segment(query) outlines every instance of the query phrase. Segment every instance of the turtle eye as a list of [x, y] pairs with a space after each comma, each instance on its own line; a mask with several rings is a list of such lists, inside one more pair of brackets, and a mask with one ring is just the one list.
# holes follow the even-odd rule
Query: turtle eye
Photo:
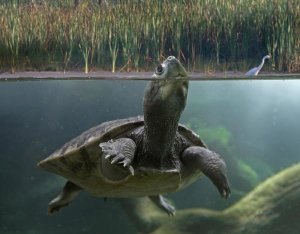
[[159, 64], [156, 69], [155, 72], [155, 73], [159, 75], [163, 73], [163, 66], [160, 64]]

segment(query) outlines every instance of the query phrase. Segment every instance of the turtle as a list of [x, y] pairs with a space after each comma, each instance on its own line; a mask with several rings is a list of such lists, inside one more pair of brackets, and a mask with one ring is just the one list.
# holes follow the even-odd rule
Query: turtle
[[48, 171], [68, 179], [62, 190], [48, 205], [48, 212], [51, 214], [66, 206], [77, 196], [80, 191], [84, 190], [94, 196], [106, 198], [127, 198], [147, 196], [162, 210], [169, 215], [175, 215], [175, 207], [162, 195], [183, 189], [197, 180], [204, 174], [212, 181], [223, 198], [227, 198], [231, 192], [227, 176], [226, 164], [220, 155], [209, 149], [196, 133], [179, 123], [180, 116], [185, 107], [188, 91], [189, 82], [187, 72], [179, 60], [173, 56], [169, 57], [156, 67], [151, 79], [145, 89], [143, 101], [143, 116], [132, 117], [105, 122], [86, 131], [77, 137], [65, 144], [45, 159], [39, 162], [38, 166]]

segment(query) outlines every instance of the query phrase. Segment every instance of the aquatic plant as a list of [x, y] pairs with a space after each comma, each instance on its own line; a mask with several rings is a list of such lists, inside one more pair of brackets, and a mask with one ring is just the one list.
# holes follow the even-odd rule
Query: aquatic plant
[[238, 168], [240, 171], [241, 176], [245, 178], [253, 187], [261, 180], [258, 179], [260, 179], [258, 175], [254, 169], [248, 164], [242, 160], [238, 160], [237, 163]]
[[225, 147], [229, 147], [231, 137], [232, 137], [231, 133], [224, 127], [222, 126], [219, 126], [215, 127], [205, 128], [201, 128], [196, 132], [202, 135], [208, 142], [218, 142]]
[[[64, 64], [64, 70], [70, 68], [70, 62], [78, 67], [83, 61], [86, 73], [91, 66], [105, 69], [109, 63], [113, 72], [117, 66], [131, 69], [132, 64], [135, 70], [145, 67], [147, 63], [143, 58], [151, 58], [155, 61], [159, 60], [168, 55], [173, 54], [181, 58], [191, 70], [201, 69], [209, 64], [212, 70], [219, 69], [223, 70], [232, 69], [232, 64], [236, 64], [237, 69], [243, 68], [245, 60], [249, 63], [256, 62], [263, 54], [270, 53], [274, 59], [272, 66], [278, 70], [290, 70], [298, 67], [300, 43], [300, 5], [298, 0], [274, 0], [232, 1], [219, 0], [211, 1], [207, 0], [139, 1], [108, 1], [108, 5], [100, 5], [94, 1], [82, 0], [76, 8], [73, 1], [53, 1], [45, 0], [40, 4], [34, 4], [25, 1], [0, 2], [0, 48], [9, 52], [12, 67], [20, 65], [25, 58], [30, 60], [30, 64], [34, 64], [32, 54], [43, 54], [46, 61], [54, 61]], [[0, 60], [7, 60], [5, 53]]]

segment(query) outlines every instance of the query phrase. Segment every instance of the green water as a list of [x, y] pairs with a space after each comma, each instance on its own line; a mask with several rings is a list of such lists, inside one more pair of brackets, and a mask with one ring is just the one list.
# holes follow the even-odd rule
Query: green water
[[[46, 172], [36, 167], [36, 163], [47, 156], [63, 144], [87, 129], [104, 121], [133, 116], [142, 114], [142, 101], [144, 89], [147, 81], [125, 80], [47, 80], [35, 81], [0, 82], [0, 156], [1, 160], [0, 179], [0, 234], [20, 233], [24, 234], [41, 233], [136, 233], [134, 225], [115, 201], [92, 197], [86, 193], [82, 193], [71, 205], [53, 216], [47, 215], [47, 204], [60, 190], [65, 180], [55, 175]], [[300, 158], [300, 80], [249, 80], [245, 81], [191, 81], [186, 108], [181, 118], [181, 123], [186, 124], [199, 134], [211, 149], [221, 154], [227, 164], [232, 190], [232, 195], [228, 201], [221, 200], [215, 188], [206, 178], [202, 178], [189, 187], [175, 194], [166, 195], [175, 203], [178, 210], [186, 208], [198, 207], [214, 209], [222, 209], [230, 206], [266, 178], [286, 167], [298, 162]], [[207, 233], [208, 229], [201, 232]]]

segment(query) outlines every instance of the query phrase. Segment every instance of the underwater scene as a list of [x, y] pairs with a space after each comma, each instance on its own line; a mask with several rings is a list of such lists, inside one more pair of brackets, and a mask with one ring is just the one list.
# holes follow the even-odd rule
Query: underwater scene
[[[221, 155], [227, 166], [227, 175], [231, 191], [230, 197], [223, 199], [213, 184], [207, 177], [203, 176], [182, 190], [164, 195], [176, 209], [176, 214], [170, 216], [154, 205], [149, 198], [98, 198], [82, 190], [70, 205], [53, 214], [47, 214], [48, 204], [61, 190], [67, 180], [59, 175], [53, 174], [39, 168], [37, 164], [72, 139], [92, 127], [108, 121], [143, 115], [143, 99], [147, 80], [48, 80], [0, 81], [0, 156], [1, 160], [0, 179], [0, 234], [21, 234], [112, 233], [258, 233], [299, 233], [300, 187], [300, 123], [300, 80], [284, 80], [276, 79], [252, 80], [196, 80], [190, 81], [186, 104], [179, 121], [197, 134], [209, 149]], [[153, 191], [160, 189], [158, 184], [153, 186]]]

